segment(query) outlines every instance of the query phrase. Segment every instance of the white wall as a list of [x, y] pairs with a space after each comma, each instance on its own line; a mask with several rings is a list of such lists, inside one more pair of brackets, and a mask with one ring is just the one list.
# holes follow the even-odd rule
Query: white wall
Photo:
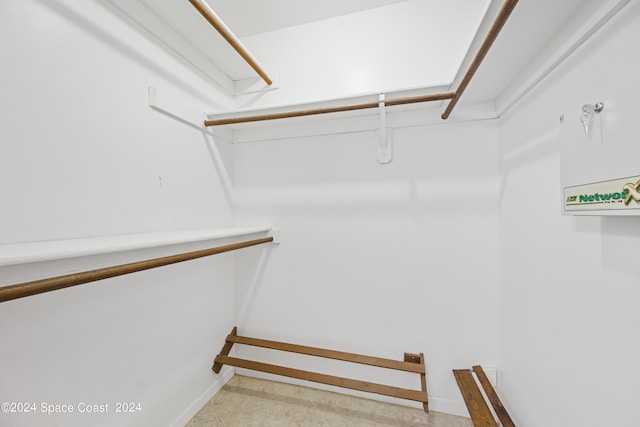
[[638, 426], [637, 405], [640, 395], [637, 385], [640, 379], [636, 365], [640, 357], [640, 348], [636, 338], [640, 322], [637, 256], [640, 246], [640, 220], [635, 218], [561, 216], [560, 115], [570, 112], [573, 119], [561, 126], [581, 126], [576, 117], [582, 104], [604, 101], [606, 118], [624, 141], [605, 140], [607, 144], [630, 143], [637, 139], [636, 106], [640, 91], [635, 81], [640, 70], [640, 62], [635, 54], [640, 38], [640, 4], [633, 2], [557, 70], [523, 102], [501, 120], [500, 143], [502, 177], [500, 209], [501, 357], [502, 384], [501, 391], [518, 424], [527, 427], [584, 426]]
[[224, 102], [212, 85], [113, 14], [108, 2], [92, 1], [79, 5], [71, 1], [46, 1], [2, 2], [2, 62], [0, 88], [2, 92], [0, 138], [0, 190], [3, 196], [3, 220], [0, 226], [0, 243], [6, 243], [210, 226], [213, 221], [229, 222], [229, 206], [218, 202], [224, 199], [205, 137], [202, 133], [149, 108], [147, 101], [148, 86], [155, 86], [186, 100], [196, 108], [205, 109]]
[[[106, 1], [27, 0], [0, 2], [0, 192], [2, 199], [0, 234], [1, 244], [210, 227], [230, 225], [233, 215], [219, 174], [210, 137], [147, 106], [147, 86], [155, 86], [204, 110], [212, 105], [231, 102], [217, 95], [215, 87], [116, 16]], [[0, 425], [97, 426], [101, 425], [160, 426], [183, 422], [192, 404], [212, 393], [220, 377], [210, 372], [211, 362], [233, 323], [234, 261], [232, 254], [219, 256], [0, 304], [0, 402], [35, 402], [36, 414], [0, 414]], [[208, 242], [0, 268], [0, 286], [200, 248]], [[79, 414], [48, 416], [40, 412], [41, 403], [76, 405], [80, 403], [110, 404], [110, 415]], [[141, 413], [116, 415], [114, 404], [119, 401], [141, 403]]]
[[[343, 133], [335, 135], [287, 138], [284, 126], [282, 139], [233, 145], [234, 183], [239, 218], [254, 223], [266, 222], [282, 228], [282, 244], [271, 252], [264, 272], [239, 268], [237, 301], [238, 324], [241, 334], [379, 356], [401, 360], [404, 352], [425, 352], [432, 410], [464, 412], [451, 370], [479, 363], [493, 367], [499, 363], [498, 318], [497, 123], [490, 120], [452, 125], [445, 124], [393, 129], [394, 159], [388, 166], [376, 163], [376, 137], [373, 131]], [[343, 375], [415, 389], [420, 388], [418, 375], [401, 375], [291, 357], [283, 362], [304, 369]], [[239, 354], [282, 365], [283, 359], [267, 352], [239, 347]], [[323, 127], [330, 134], [335, 123], [328, 120]]]
[[[478, 363], [501, 369], [501, 394], [521, 426], [633, 426], [638, 393], [635, 365], [640, 353], [634, 339], [640, 316], [634, 305], [638, 295], [636, 261], [640, 239], [636, 218], [560, 217], [559, 115], [586, 102], [605, 101], [606, 106], [629, 105], [640, 96], [630, 77], [638, 74], [640, 64], [633, 54], [638, 45], [639, 5], [631, 6], [523, 102], [501, 120], [398, 128], [394, 130], [394, 161], [386, 166], [375, 163], [375, 133], [344, 131], [332, 135], [275, 139], [233, 146], [233, 166], [215, 157], [216, 149], [229, 152], [228, 145], [147, 107], [147, 86], [163, 88], [203, 111], [231, 106], [209, 82], [120, 19], [106, 1], [32, 0], [0, 3], [0, 121], [0, 191], [3, 198], [0, 244], [228, 225], [234, 221], [280, 225], [283, 244], [274, 250], [250, 250], [236, 257], [223, 256], [6, 303], [0, 305], [0, 400], [58, 404], [140, 402], [142, 411], [131, 416], [0, 414], [0, 425], [179, 425], [220, 383], [210, 370], [211, 359], [235, 321], [243, 334], [396, 358], [404, 352], [425, 352], [432, 409], [459, 412], [463, 406], [450, 370]], [[200, 243], [68, 260], [2, 267], [0, 285], [198, 248]], [[413, 388], [420, 387], [416, 378], [291, 358], [290, 364]], [[234, 189], [224, 180], [223, 164], [233, 171]], [[634, 139], [633, 123], [623, 122], [623, 136]], [[271, 359], [270, 352], [239, 351]], [[231, 194], [237, 203], [237, 216], [232, 215]], [[328, 120], [327, 134], [339, 127]], [[498, 159], [503, 179], [498, 184]]]

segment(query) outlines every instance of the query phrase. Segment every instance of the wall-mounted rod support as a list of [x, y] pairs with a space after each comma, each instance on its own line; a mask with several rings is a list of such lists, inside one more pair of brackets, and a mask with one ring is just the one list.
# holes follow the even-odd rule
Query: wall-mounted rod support
[[[271, 120], [322, 114], [357, 110], [375, 108], [379, 108], [379, 101], [372, 102], [332, 107], [293, 111], [269, 114], [208, 120], [205, 121], [205, 126], [209, 127], [211, 126], [235, 124], [250, 122]], [[419, 96], [390, 99], [385, 100], [385, 105], [388, 106], [408, 104], [452, 99], [454, 94], [451, 92]]]
[[449, 116], [483, 61], [500, 32], [504, 26], [519, 0], [506, 0], [499, 12], [485, 39], [455, 92], [454, 96], [449, 103], [445, 111], [442, 115], [442, 119], [446, 120]]
[[391, 131], [387, 127], [386, 103], [384, 94], [380, 94], [379, 97], [380, 127], [377, 131], [378, 135], [377, 160], [381, 164], [386, 164], [392, 161], [392, 150], [390, 136]]
[[259, 239], [247, 241], [201, 250], [120, 265], [77, 273], [7, 286], [0, 288], [0, 302], [16, 299], [65, 288], [132, 273], [217, 254], [266, 243], [273, 242], [273, 236]]
[[265, 70], [259, 65], [257, 61], [240, 41], [209, 6], [204, 3], [200, 0], [189, 0], [190, 2], [198, 11], [218, 32], [240, 55], [256, 72], [269, 86], [274, 82], [270, 79]]

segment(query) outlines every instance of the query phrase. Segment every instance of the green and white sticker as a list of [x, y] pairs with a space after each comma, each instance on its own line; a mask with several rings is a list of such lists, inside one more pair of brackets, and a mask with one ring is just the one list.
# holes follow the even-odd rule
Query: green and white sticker
[[630, 177], [564, 188], [564, 212], [581, 211], [625, 210], [640, 209], [640, 176]]

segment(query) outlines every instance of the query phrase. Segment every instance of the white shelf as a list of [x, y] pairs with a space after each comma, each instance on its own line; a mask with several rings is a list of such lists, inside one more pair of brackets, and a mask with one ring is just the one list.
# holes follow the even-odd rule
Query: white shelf
[[38, 262], [77, 257], [165, 246], [177, 244], [196, 242], [244, 236], [261, 233], [266, 233], [272, 229], [268, 226], [259, 227], [232, 227], [149, 233], [74, 239], [8, 244], [0, 245], [0, 266]]

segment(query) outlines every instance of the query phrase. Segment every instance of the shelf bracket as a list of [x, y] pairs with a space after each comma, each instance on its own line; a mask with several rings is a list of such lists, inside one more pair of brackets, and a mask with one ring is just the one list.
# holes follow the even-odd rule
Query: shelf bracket
[[148, 103], [150, 107], [181, 121], [186, 124], [199, 129], [203, 129], [203, 118], [206, 119], [206, 115], [170, 96], [163, 91], [151, 86], [148, 89]]
[[387, 128], [386, 108], [385, 101], [385, 94], [380, 94], [378, 106], [380, 114], [380, 127], [377, 132], [378, 145], [377, 152], [377, 161], [381, 164], [386, 164], [392, 161], [391, 130]]

